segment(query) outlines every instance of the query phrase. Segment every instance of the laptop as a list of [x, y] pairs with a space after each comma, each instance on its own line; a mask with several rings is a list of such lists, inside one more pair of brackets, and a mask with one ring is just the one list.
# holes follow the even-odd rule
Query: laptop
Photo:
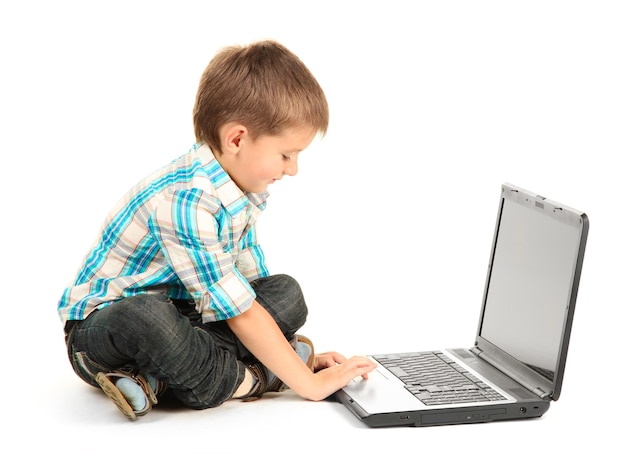
[[376, 355], [369, 356], [379, 365], [366, 380], [358, 378], [336, 393], [334, 397], [370, 427], [450, 425], [541, 417], [560, 396], [578, 288], [589, 226], [587, 216], [581, 212], [510, 184], [502, 184], [494, 236], [476, 338], [472, 347]]

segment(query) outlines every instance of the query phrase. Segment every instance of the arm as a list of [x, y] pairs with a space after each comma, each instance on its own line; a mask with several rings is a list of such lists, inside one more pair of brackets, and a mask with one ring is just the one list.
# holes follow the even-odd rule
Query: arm
[[325, 355], [326, 360], [322, 365], [318, 362], [316, 367], [323, 369], [315, 373], [311, 372], [298, 356], [284, 336], [271, 316], [256, 300], [250, 309], [242, 314], [227, 320], [228, 325], [238, 338], [257, 358], [265, 367], [271, 371], [301, 397], [312, 400], [322, 400], [346, 385], [355, 377], [364, 376], [375, 368], [375, 364], [366, 357], [354, 357], [347, 360], [340, 355]]

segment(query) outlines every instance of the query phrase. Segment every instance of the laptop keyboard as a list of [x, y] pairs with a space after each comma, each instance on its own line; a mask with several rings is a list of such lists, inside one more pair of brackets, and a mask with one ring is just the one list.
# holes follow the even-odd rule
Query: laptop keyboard
[[505, 400], [506, 398], [444, 354], [440, 351], [430, 352], [374, 356], [375, 359], [405, 383], [405, 388], [426, 405], [438, 405]]

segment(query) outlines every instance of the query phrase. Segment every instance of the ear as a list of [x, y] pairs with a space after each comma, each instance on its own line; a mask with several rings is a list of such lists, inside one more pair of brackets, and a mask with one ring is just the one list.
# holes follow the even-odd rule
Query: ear
[[240, 150], [242, 138], [248, 134], [247, 128], [241, 124], [236, 122], [231, 122], [222, 126], [219, 131], [222, 149], [224, 154], [237, 154]]

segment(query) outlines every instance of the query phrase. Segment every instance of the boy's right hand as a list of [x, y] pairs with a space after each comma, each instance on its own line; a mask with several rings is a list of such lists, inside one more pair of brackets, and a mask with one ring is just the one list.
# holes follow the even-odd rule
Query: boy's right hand
[[303, 398], [315, 401], [323, 400], [345, 386], [356, 377], [361, 377], [367, 379], [368, 373], [374, 370], [377, 365], [373, 360], [363, 356], [356, 356], [348, 358], [336, 352], [328, 352], [315, 355], [313, 382], [301, 389], [304, 391], [296, 391], [297, 394]]
[[319, 354], [315, 357], [314, 368], [314, 374], [301, 359], [280, 330], [276, 322], [260, 304], [255, 301], [250, 309], [239, 315], [227, 320], [228, 326], [239, 339], [256, 357], [263, 365], [277, 376], [297, 394], [306, 399], [318, 401], [324, 399], [345, 386], [353, 379], [360, 376], [366, 379], [368, 373], [376, 368], [376, 364], [369, 358], [358, 356], [347, 359], [341, 354], [334, 352]]

